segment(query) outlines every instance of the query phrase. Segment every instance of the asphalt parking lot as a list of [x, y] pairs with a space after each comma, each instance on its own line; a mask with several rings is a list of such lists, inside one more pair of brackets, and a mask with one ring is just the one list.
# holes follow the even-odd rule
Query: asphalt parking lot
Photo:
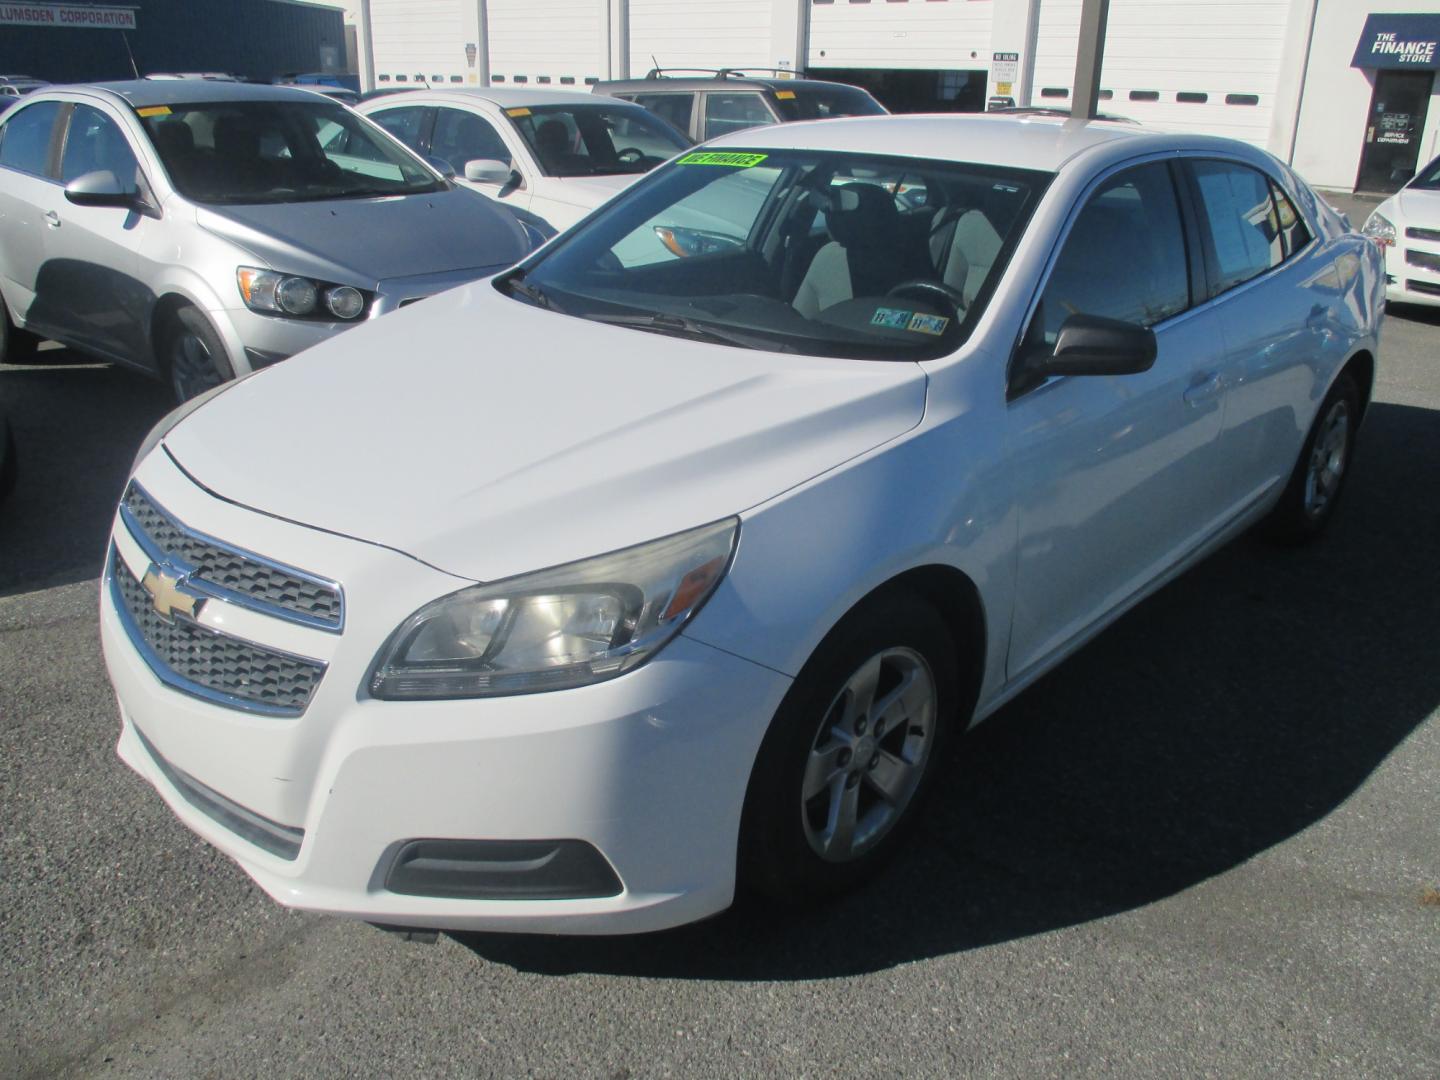
[[[619, 941], [445, 936], [433, 947], [405, 943], [366, 926], [280, 910], [228, 861], [190, 835], [112, 752], [118, 725], [95, 631], [96, 582], [110, 517], [138, 442], [170, 404], [162, 386], [58, 350], [38, 366], [0, 370], [0, 400], [20, 441], [20, 484], [0, 519], [0, 1076], [484, 1075], [511, 1076], [1278, 1075], [1440, 1076], [1440, 675], [1435, 637], [1440, 585], [1440, 313], [1391, 310], [1376, 391], [1341, 514], [1321, 544], [1282, 552], [1243, 537], [1144, 605], [958, 745], [922, 836], [884, 879], [840, 904], [803, 916], [748, 909], [672, 933]], [[1343, 200], [1359, 225], [1365, 207]]]

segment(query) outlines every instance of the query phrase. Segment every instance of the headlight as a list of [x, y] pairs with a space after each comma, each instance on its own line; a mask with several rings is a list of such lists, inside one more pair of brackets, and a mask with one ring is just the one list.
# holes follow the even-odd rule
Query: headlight
[[379, 654], [368, 683], [372, 696], [391, 700], [465, 698], [565, 689], [606, 680], [638, 667], [672, 639], [712, 593], [728, 567], [738, 533], [739, 519], [730, 519], [625, 550], [496, 583], [469, 587], [422, 607], [396, 630]]
[[1372, 239], [1381, 247], [1393, 246], [1396, 242], [1396, 230], [1394, 224], [1378, 212], [1372, 212], [1362, 230], [1362, 234]]
[[237, 268], [237, 284], [243, 300], [250, 309], [261, 313], [304, 318], [333, 318], [348, 322], [358, 317], [368, 308], [369, 299], [364, 292], [351, 286], [335, 284], [258, 268], [241, 266]]

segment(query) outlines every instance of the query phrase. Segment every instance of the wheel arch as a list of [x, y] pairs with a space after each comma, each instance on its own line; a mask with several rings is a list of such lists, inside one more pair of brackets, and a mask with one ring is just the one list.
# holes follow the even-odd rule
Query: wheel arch
[[1363, 420], [1372, 398], [1376, 366], [1374, 355], [1367, 349], [1361, 349], [1352, 355], [1342, 366], [1337, 376], [1348, 373], [1354, 380], [1360, 393], [1360, 419]]

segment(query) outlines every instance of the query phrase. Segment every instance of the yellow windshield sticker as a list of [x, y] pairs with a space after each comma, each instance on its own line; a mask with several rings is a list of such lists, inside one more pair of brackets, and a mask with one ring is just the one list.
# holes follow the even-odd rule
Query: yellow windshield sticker
[[766, 160], [768, 154], [740, 153], [707, 151], [691, 153], [678, 160], [677, 165], [704, 165], [746, 168], [752, 167]]
[[796, 97], [796, 93], [791, 90], [779, 90], [775, 92], [776, 99], [787, 100], [793, 99]]
[[517, 118], [532, 115], [531, 109], [523, 107], [518, 107], [505, 110], [508, 116]]
[[136, 110], [138, 115], [143, 118], [155, 116], [170, 115], [172, 111], [168, 106], [161, 105], [141, 108]]

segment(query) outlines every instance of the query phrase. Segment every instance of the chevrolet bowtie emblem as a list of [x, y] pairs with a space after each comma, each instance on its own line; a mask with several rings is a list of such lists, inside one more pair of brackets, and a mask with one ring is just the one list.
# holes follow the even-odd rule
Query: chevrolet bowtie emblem
[[176, 575], [152, 563], [147, 570], [141, 583], [145, 590], [151, 595], [154, 608], [161, 617], [171, 621], [177, 612], [195, 620], [204, 602], [204, 598], [185, 590], [182, 583], [185, 575]]

